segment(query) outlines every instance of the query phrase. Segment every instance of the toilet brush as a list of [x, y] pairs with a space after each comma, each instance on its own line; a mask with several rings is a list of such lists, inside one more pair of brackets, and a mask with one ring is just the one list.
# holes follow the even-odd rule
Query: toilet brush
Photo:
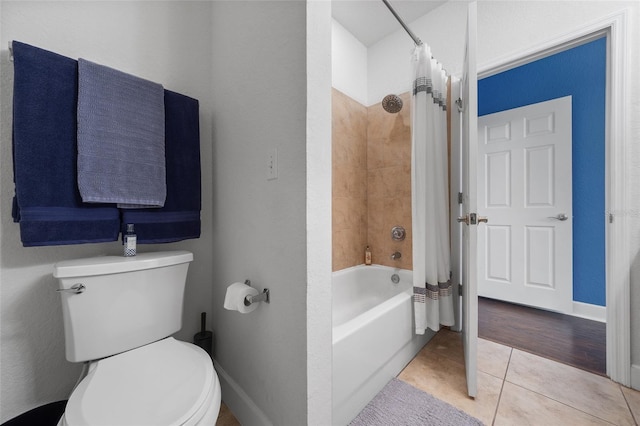
[[205, 330], [206, 316], [206, 312], [201, 312], [201, 331], [195, 334], [193, 343], [205, 350], [212, 358], [212, 350], [213, 332]]

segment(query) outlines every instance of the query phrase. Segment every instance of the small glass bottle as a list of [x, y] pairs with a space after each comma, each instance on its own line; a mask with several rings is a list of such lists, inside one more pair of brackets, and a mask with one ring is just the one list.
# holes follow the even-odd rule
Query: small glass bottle
[[365, 251], [365, 264], [367, 265], [371, 265], [372, 261], [372, 256], [371, 251], [369, 245], [367, 245]]
[[126, 233], [123, 238], [124, 244], [124, 256], [127, 257], [136, 256], [137, 247], [136, 249], [137, 241], [137, 237], [134, 231], [134, 224], [127, 224], [127, 229]]

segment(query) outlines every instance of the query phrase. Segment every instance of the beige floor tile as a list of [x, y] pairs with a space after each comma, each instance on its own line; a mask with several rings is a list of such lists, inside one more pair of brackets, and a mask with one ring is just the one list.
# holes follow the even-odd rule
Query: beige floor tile
[[610, 422], [619, 425], [631, 425], [635, 424], [619, 386], [608, 379], [585, 371], [521, 351], [513, 349], [506, 377], [506, 381], [510, 382]]
[[459, 363], [464, 364], [464, 356], [462, 342], [462, 337], [461, 333], [456, 332], [445, 329], [441, 329], [429, 342], [421, 351], [422, 357], [426, 354], [437, 354], [448, 358]]
[[219, 414], [216, 422], [216, 426], [240, 426], [240, 424], [233, 414], [223, 402], [221, 405]]
[[441, 353], [431, 353], [423, 351], [420, 356], [415, 358], [401, 373], [398, 378], [456, 407], [477, 418], [486, 424], [491, 424], [498, 402], [502, 381], [495, 377], [482, 372], [478, 372], [478, 396], [474, 399], [467, 396], [467, 391], [464, 364], [455, 361]]
[[629, 406], [636, 421], [636, 422], [640, 422], [640, 391], [639, 391], [621, 386], [621, 389]]
[[536, 393], [507, 382], [503, 386], [494, 426], [509, 425], [517, 425], [521, 426], [532, 425], [579, 425], [583, 426], [596, 425], [609, 425], [611, 424], [588, 414]]
[[510, 347], [483, 339], [478, 339], [478, 356], [477, 360], [478, 370], [502, 379], [504, 379], [508, 366], [512, 348]]

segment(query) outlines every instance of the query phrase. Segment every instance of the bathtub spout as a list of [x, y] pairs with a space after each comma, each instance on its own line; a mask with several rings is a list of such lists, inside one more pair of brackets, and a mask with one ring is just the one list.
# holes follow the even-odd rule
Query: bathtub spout
[[392, 260], [396, 260], [401, 258], [401, 253], [397, 251], [395, 252], [390, 256]]

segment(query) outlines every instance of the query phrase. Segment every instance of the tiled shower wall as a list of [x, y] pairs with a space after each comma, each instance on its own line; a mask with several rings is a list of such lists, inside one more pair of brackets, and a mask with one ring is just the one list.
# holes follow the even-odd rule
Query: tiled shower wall
[[333, 88], [332, 93], [332, 231], [333, 235], [332, 266], [334, 271], [364, 263], [364, 253], [367, 241], [367, 108]]
[[[333, 271], [364, 263], [365, 246], [370, 245], [373, 263], [406, 269], [412, 269], [411, 210], [411, 159], [410, 98], [408, 93], [400, 95], [405, 105], [399, 113], [391, 114], [383, 110], [379, 103], [367, 108], [333, 88], [332, 99], [333, 224]], [[391, 239], [391, 228], [399, 224], [407, 230], [405, 241], [396, 242]], [[390, 255], [396, 251], [401, 253], [401, 259], [392, 260]]]

